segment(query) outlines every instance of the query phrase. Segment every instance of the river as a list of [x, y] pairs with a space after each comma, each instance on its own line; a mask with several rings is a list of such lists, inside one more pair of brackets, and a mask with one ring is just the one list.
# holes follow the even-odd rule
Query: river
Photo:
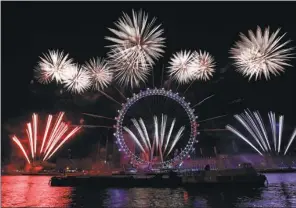
[[118, 189], [82, 188], [58, 187], [50, 187], [48, 184], [50, 177], [46, 176], [1, 176], [1, 186], [1, 207], [108, 207], [112, 208], [121, 207], [179, 207], [209, 207], [213, 208], [232, 207], [296, 207], [296, 173], [286, 173], [284, 174], [266, 174], [270, 186], [257, 189], [245, 190], [243, 186], [239, 189], [217, 190], [189, 190], [181, 188], [173, 189], [165, 188], [161, 189], [145, 188]]

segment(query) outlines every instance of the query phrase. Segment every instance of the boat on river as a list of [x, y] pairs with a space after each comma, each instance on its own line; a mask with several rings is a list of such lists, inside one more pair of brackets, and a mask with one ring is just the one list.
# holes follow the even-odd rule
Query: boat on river
[[51, 178], [50, 183], [51, 186], [85, 186], [108, 187], [176, 187], [221, 186], [257, 186], [264, 186], [267, 182], [266, 176], [258, 173], [250, 164], [244, 164], [241, 168], [237, 169], [211, 170], [208, 164], [203, 171], [189, 171], [183, 172], [179, 170], [175, 171], [171, 170], [153, 174], [154, 173], [144, 174], [136, 174], [130, 175], [124, 174], [120, 174], [108, 176], [91, 176], [87, 175], [79, 176], [56, 176]]

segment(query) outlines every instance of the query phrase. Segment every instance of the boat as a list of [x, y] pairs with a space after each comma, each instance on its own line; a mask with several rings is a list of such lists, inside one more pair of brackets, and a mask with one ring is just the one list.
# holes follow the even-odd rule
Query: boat
[[257, 187], [266, 185], [267, 179], [265, 175], [260, 174], [249, 164], [244, 164], [241, 168], [237, 169], [215, 170], [211, 170], [208, 164], [204, 170], [180, 172], [180, 170], [176, 170], [164, 171], [159, 173], [139, 174], [128, 175], [126, 174], [122, 174], [107, 176], [91, 176], [87, 175], [81, 176], [56, 176], [51, 178], [50, 183], [51, 186], [86, 186], [109, 187], [124, 187], [128, 188], [133, 187], [182, 187], [215, 186], [219, 185], [222, 186], [233, 186], [240, 185], [255, 186]]
[[263, 173], [294, 173], [296, 172], [296, 168], [289, 167], [287, 168], [283, 168], [267, 169], [263, 169], [258, 171], [258, 172]]
[[210, 186], [208, 185], [235, 186], [252, 186], [252, 187], [269, 185], [266, 176], [257, 172], [249, 163], [245, 163], [242, 168], [230, 169], [218, 170], [214, 170], [196, 171], [192, 173], [190, 172], [186, 172], [184, 177], [182, 177], [182, 186], [194, 186], [201, 185], [201, 186], [205, 185]]

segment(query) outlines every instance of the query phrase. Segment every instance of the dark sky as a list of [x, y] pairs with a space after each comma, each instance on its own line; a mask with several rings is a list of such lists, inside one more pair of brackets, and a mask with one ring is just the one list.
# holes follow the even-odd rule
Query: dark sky
[[[206, 50], [214, 56], [217, 63], [218, 69], [213, 81], [205, 84], [194, 84], [190, 91], [192, 97], [199, 96], [197, 100], [214, 93], [222, 100], [234, 99], [238, 97], [244, 98], [244, 102], [233, 111], [240, 111], [247, 107], [260, 110], [265, 114], [270, 110], [285, 114], [288, 123], [292, 125], [296, 124], [294, 119], [296, 103], [294, 99], [296, 83], [293, 81], [296, 77], [295, 67], [289, 67], [284, 75], [278, 77], [274, 77], [269, 81], [249, 82], [234, 71], [233, 67], [229, 67], [227, 72], [223, 74], [219, 73], [220, 69], [231, 63], [228, 52], [233, 43], [238, 39], [239, 32], [245, 33], [250, 29], [255, 30], [258, 24], [261, 28], [269, 25], [273, 31], [281, 26], [283, 32], [287, 32], [286, 39], [296, 40], [296, 6], [294, 2], [250, 2], [246, 3], [198, 2], [167, 2], [131, 3], [115, 2], [106, 3], [100, 2], [39, 2], [2, 2], [2, 81], [2, 124], [6, 125], [14, 120], [27, 115], [33, 111], [51, 111], [66, 110], [72, 112], [78, 112], [91, 109], [96, 113], [111, 106], [108, 100], [102, 98], [91, 107], [84, 98], [58, 95], [59, 89], [55, 85], [41, 86], [35, 82], [32, 85], [33, 75], [33, 69], [37, 62], [40, 55], [50, 49], [61, 49], [68, 53], [78, 62], [82, 63], [92, 57], [99, 56], [104, 57], [107, 51], [105, 47], [108, 43], [103, 37], [111, 35], [106, 27], [114, 27], [113, 22], [119, 18], [123, 11], [130, 14], [132, 9], [141, 9], [158, 18], [158, 23], [162, 23], [165, 31], [166, 42], [166, 52], [154, 69], [161, 69], [162, 65], [167, 66], [171, 54], [181, 49], [201, 49]], [[215, 114], [221, 107], [221, 102], [215, 101], [202, 110]], [[160, 83], [160, 75], [159, 70], [155, 74], [155, 82]], [[2, 135], [4, 140], [8, 135]], [[110, 116], [114, 116], [114, 113], [110, 112]], [[214, 82], [220, 79], [219, 83]], [[295, 59], [292, 64], [296, 64]]]

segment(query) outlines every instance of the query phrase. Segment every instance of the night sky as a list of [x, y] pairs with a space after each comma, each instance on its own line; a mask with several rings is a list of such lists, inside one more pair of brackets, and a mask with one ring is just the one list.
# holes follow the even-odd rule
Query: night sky
[[[61, 88], [55, 85], [40, 85], [33, 79], [33, 69], [36, 65], [38, 58], [49, 49], [60, 49], [68, 53], [76, 62], [83, 63], [93, 57], [105, 57], [108, 50], [104, 47], [110, 43], [103, 38], [111, 34], [106, 27], [114, 28], [113, 22], [121, 16], [123, 11], [131, 14], [132, 9], [142, 9], [149, 13], [150, 17], [157, 17], [157, 23], [162, 23], [165, 32], [166, 46], [164, 57], [159, 60], [155, 67], [154, 82], [157, 87], [161, 85], [161, 70], [163, 65], [167, 68], [169, 59], [173, 53], [183, 49], [193, 50], [198, 49], [206, 50], [214, 56], [217, 63], [217, 71], [213, 80], [207, 83], [194, 83], [186, 95], [193, 103], [215, 93], [217, 97], [196, 111], [202, 119], [226, 113], [232, 114], [240, 112], [244, 109], [259, 110], [265, 118], [266, 113], [271, 110], [285, 115], [285, 123], [295, 127], [296, 122], [294, 118], [296, 102], [294, 98], [296, 85], [295, 80], [296, 76], [295, 67], [288, 67], [285, 73], [278, 77], [274, 77], [269, 81], [250, 82], [235, 71], [229, 58], [229, 50], [233, 44], [239, 37], [240, 32], [246, 33], [250, 29], [255, 30], [257, 25], [264, 27], [269, 25], [273, 31], [280, 27], [287, 34], [285, 39], [292, 39], [295, 46], [296, 34], [296, 6], [294, 2], [262, 2], [235, 3], [209, 2], [189, 2], [185, 3], [171, 2], [128, 3], [118, 2], [105, 3], [101, 2], [50, 2], [46, 3], [30, 2], [2, 2], [2, 7], [2, 100], [2, 157], [9, 157], [11, 150], [11, 143], [8, 136], [12, 130], [22, 128], [22, 124], [27, 120], [32, 112], [54, 113], [64, 109], [74, 123], [79, 121], [82, 112], [87, 112], [99, 114], [103, 112], [112, 117], [116, 116], [116, 105], [107, 99], [90, 92], [82, 96], [75, 96], [65, 93], [60, 93]], [[107, 130], [86, 130], [67, 147], [81, 149], [76, 151], [77, 155], [85, 156], [89, 153], [92, 144], [96, 143], [101, 134], [108, 135]], [[225, 123], [209, 124], [214, 128], [223, 128], [225, 124], [235, 122], [231, 115]], [[244, 98], [243, 102], [230, 106], [226, 104], [237, 98]], [[89, 120], [87, 124], [102, 124], [102, 121]], [[107, 89], [108, 93], [116, 97], [121, 98], [111, 89]], [[147, 86], [152, 86], [151, 76]], [[296, 67], [295, 59], [290, 63]]]

